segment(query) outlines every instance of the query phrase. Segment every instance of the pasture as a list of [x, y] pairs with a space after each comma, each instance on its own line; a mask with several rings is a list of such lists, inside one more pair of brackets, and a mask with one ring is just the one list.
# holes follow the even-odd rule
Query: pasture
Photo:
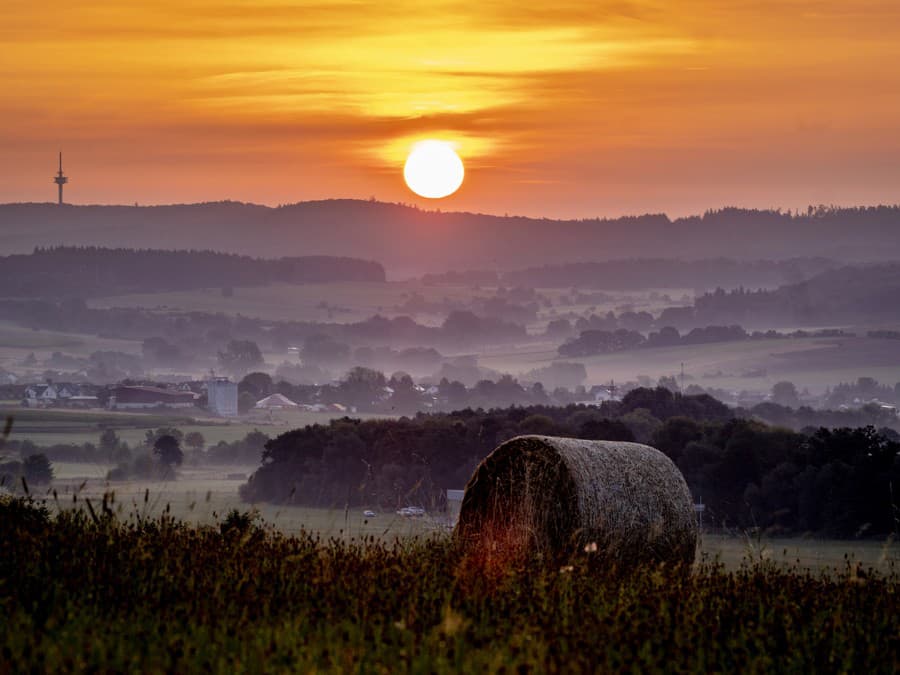
[[74, 356], [85, 357], [98, 350], [117, 351], [140, 354], [140, 342], [99, 337], [95, 335], [73, 334], [43, 330], [33, 330], [0, 320], [0, 367], [21, 374], [38, 374], [43, 368], [29, 368], [21, 363], [32, 351], [39, 362], [49, 357], [53, 352], [58, 351]]
[[593, 384], [630, 381], [641, 375], [649, 376], [654, 382], [661, 376], [680, 376], [680, 363], [684, 364], [685, 386], [695, 383], [701, 386], [737, 390], [769, 391], [777, 381], [792, 380], [799, 389], [807, 388], [813, 393], [820, 393], [840, 382], [855, 382], [859, 377], [870, 376], [881, 382], [892, 383], [900, 381], [900, 361], [897, 357], [897, 341], [862, 338], [785, 338], [757, 341], [742, 341], [641, 349], [573, 359], [559, 359], [554, 344], [523, 345], [515, 349], [503, 348], [484, 351], [479, 360], [480, 365], [504, 372], [521, 373], [548, 365], [555, 360], [584, 362], [588, 373], [587, 382]]
[[[39, 445], [96, 443], [104, 429], [113, 428], [121, 439], [134, 448], [144, 442], [146, 431], [163, 427], [174, 427], [186, 434], [196, 431], [203, 435], [208, 447], [221, 441], [232, 442], [242, 439], [250, 432], [257, 429], [273, 437], [292, 429], [313, 424], [328, 424], [331, 420], [345, 415], [335, 412], [275, 411], [271, 414], [255, 411], [249, 415], [229, 420], [204, 416], [193, 416], [197, 411], [173, 411], [169, 413], [136, 413], [99, 410], [28, 409], [14, 406], [0, 407], [0, 418], [13, 417], [13, 425], [10, 440], [29, 440]], [[370, 414], [354, 414], [355, 418], [369, 419], [386, 416]]]
[[374, 315], [393, 316], [400, 313], [397, 308], [414, 294], [420, 295], [429, 302], [440, 302], [444, 300], [467, 301], [473, 294], [472, 288], [464, 285], [427, 285], [417, 281], [383, 282], [339, 282], [323, 284], [294, 284], [278, 283], [265, 286], [235, 288], [232, 297], [225, 297], [219, 288], [144, 294], [120, 295], [94, 299], [89, 302], [89, 306], [98, 308], [121, 307], [139, 307], [156, 310], [218, 312], [268, 320], [337, 322], [346, 323], [362, 321]]
[[[378, 514], [373, 518], [363, 517], [363, 507], [347, 509], [342, 505], [326, 508], [262, 503], [249, 504], [242, 501], [238, 491], [244, 480], [227, 478], [238, 474], [249, 477], [255, 466], [183, 467], [174, 481], [107, 481], [104, 476], [113, 465], [95, 464], [55, 463], [55, 477], [52, 487], [34, 490], [35, 496], [56, 508], [82, 508], [88, 498], [96, 506], [106, 497], [112, 509], [122, 517], [158, 517], [165, 514], [194, 525], [217, 525], [231, 509], [254, 512], [259, 523], [287, 535], [308, 531], [324, 537], [354, 538], [373, 536], [379, 539], [402, 539], [421, 535], [446, 534], [448, 523], [444, 513], [425, 504], [428, 516], [420, 518], [399, 516], [391, 509], [372, 507]], [[773, 537], [762, 534], [735, 531], [730, 533], [706, 532], [701, 535], [697, 559], [720, 563], [730, 570], [737, 570], [743, 565], [762, 563], [820, 571], [842, 568], [857, 563], [886, 572], [893, 566], [900, 565], [900, 540], [832, 540], [815, 537]]]
[[[88, 304], [94, 308], [135, 307], [156, 310], [218, 312], [270, 320], [294, 320], [348, 323], [362, 321], [376, 314], [384, 316], [410, 315], [422, 323], [431, 325], [440, 323], [445, 315], [411, 311], [402, 305], [412, 297], [418, 296], [428, 303], [467, 303], [477, 297], [489, 297], [496, 293], [498, 287], [461, 284], [432, 284], [414, 280], [382, 282], [343, 282], [323, 284], [294, 284], [278, 283], [265, 286], [235, 288], [232, 297], [226, 297], [219, 288], [139, 294], [118, 295], [92, 299]], [[542, 308], [537, 321], [527, 327], [533, 331], [544, 329], [548, 321], [559, 313], [605, 313], [609, 311], [646, 311], [657, 312], [680, 301], [664, 299], [663, 295], [679, 299], [690, 291], [686, 289], [650, 289], [638, 292], [609, 292], [603, 301], [585, 300], [572, 295], [570, 289], [544, 288], [535, 290], [553, 303], [554, 309]]]
[[362, 508], [347, 509], [337, 505], [333, 508], [314, 508], [293, 505], [247, 504], [241, 500], [238, 490], [254, 470], [254, 466], [184, 467], [179, 470], [177, 479], [161, 481], [144, 481], [138, 480], [106, 481], [106, 473], [113, 465], [67, 463], [60, 466], [52, 487], [35, 494], [57, 509], [82, 508], [87, 499], [96, 505], [106, 499], [113, 510], [123, 518], [136, 516], [154, 518], [165, 514], [185, 522], [197, 525], [215, 525], [233, 509], [254, 513], [261, 524], [286, 534], [297, 534], [305, 530], [327, 537], [337, 536], [345, 538], [367, 536], [382, 538], [407, 537], [445, 531], [445, 518], [436, 511], [426, 517], [416, 518], [399, 516], [392, 510], [375, 509], [378, 514], [373, 518], [365, 518]]

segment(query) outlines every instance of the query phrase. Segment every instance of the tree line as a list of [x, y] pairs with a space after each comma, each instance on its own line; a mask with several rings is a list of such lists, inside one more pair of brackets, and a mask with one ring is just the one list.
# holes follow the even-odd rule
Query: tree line
[[897, 530], [900, 496], [893, 489], [900, 479], [900, 437], [895, 432], [867, 427], [793, 431], [752, 419], [735, 418], [731, 410], [709, 396], [681, 396], [660, 388], [633, 390], [619, 402], [604, 403], [600, 408], [534, 406], [487, 410], [463, 410], [447, 414], [417, 415], [411, 418], [361, 421], [347, 418], [290, 431], [266, 443], [261, 465], [241, 491], [244, 500], [283, 502], [324, 506], [378, 506], [389, 508], [410, 504], [440, 509], [445, 489], [463, 487], [477, 464], [501, 442], [523, 433], [651, 443], [669, 456], [684, 473], [695, 499], [707, 504], [707, 523], [724, 527], [761, 527], [787, 533], [816, 532], [832, 536], [883, 535]]
[[266, 259], [209, 251], [57, 246], [53, 247], [36, 247], [31, 254], [0, 257], [0, 287], [6, 297], [84, 297], [128, 293], [160, 292], [216, 287], [227, 290], [234, 287], [264, 285], [274, 282], [304, 283], [342, 281], [385, 282], [385, 269], [377, 262], [346, 257], [312, 256]]

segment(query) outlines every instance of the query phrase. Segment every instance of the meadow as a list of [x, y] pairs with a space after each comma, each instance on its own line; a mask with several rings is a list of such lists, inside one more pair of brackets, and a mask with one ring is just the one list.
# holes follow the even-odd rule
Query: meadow
[[219, 312], [269, 320], [330, 321], [345, 323], [362, 321], [374, 315], [393, 316], [398, 314], [396, 308], [414, 294], [420, 295], [429, 302], [439, 302], [445, 300], [466, 301], [473, 296], [472, 287], [464, 285], [430, 285], [415, 281], [397, 281], [384, 283], [364, 282], [338, 282], [323, 284], [297, 284], [277, 283], [265, 286], [234, 288], [232, 296], [226, 297], [219, 288], [110, 296], [90, 300], [89, 306], [98, 308], [121, 307], [138, 307], [157, 310]]
[[[768, 392], [776, 382], [791, 379], [800, 389], [807, 388], [814, 393], [820, 393], [840, 382], [854, 382], [860, 377], [872, 377], [882, 382], [894, 383], [900, 380], [900, 362], [897, 358], [896, 345], [887, 340], [873, 340], [866, 338], [782, 338], [754, 341], [741, 341], [640, 349], [575, 359], [585, 365], [590, 383], [601, 383], [633, 381], [642, 374], [655, 381], [662, 376], [679, 376], [682, 362], [685, 370], [685, 386], [695, 383], [701, 386], [738, 391], [744, 389]], [[479, 358], [480, 365], [503, 372], [521, 373], [548, 365], [559, 358], [554, 344], [534, 344], [515, 348], [501, 348], [485, 351]]]
[[0, 368], [23, 374], [38, 374], [41, 369], [24, 367], [21, 362], [33, 352], [39, 361], [47, 358], [56, 351], [79, 357], [87, 357], [93, 352], [99, 350], [118, 351], [134, 353], [140, 353], [140, 342], [136, 341], [106, 338], [93, 335], [73, 334], [54, 331], [28, 329], [6, 321], [0, 321]]
[[[182, 467], [176, 479], [161, 481], [106, 481], [106, 473], [114, 465], [83, 463], [54, 463], [55, 479], [51, 487], [33, 488], [34, 495], [54, 511], [84, 508], [88, 499], [95, 505], [105, 502], [120, 518], [168, 516], [192, 525], [218, 526], [231, 510], [252, 513], [259, 525], [286, 535], [310, 532], [322, 537], [345, 539], [368, 537], [389, 541], [425, 535], [445, 535], [452, 524], [447, 515], [433, 505], [426, 505], [427, 515], [420, 518], [402, 517], [393, 510], [371, 506], [378, 514], [374, 517], [364, 517], [362, 508], [347, 508], [339, 504], [326, 508], [267, 503], [251, 504], [241, 501], [239, 488], [256, 466]], [[785, 567], [798, 566], [809, 571], [825, 571], [856, 563], [884, 572], [900, 564], [900, 541], [871, 539], [837, 540], [811, 536], [779, 537], [757, 532], [708, 530], [701, 537], [697, 555], [733, 571], [750, 561]]]
[[[292, 429], [313, 424], [324, 424], [344, 414], [334, 412], [278, 411], [271, 413], [255, 412], [234, 420], [204, 416], [193, 416], [201, 410], [175, 411], [164, 413], [132, 413], [101, 410], [28, 409], [10, 404], [0, 405], [0, 419], [13, 418], [14, 422], [9, 440], [16, 441], [29, 440], [38, 445], [97, 443], [103, 429], [113, 428], [121, 440], [127, 443], [133, 448], [144, 443], [146, 431], [164, 427], [174, 427], [186, 434], [196, 431], [202, 434], [208, 447], [221, 441], [232, 442], [242, 439], [249, 433], [257, 429], [273, 437]], [[354, 417], [365, 419], [384, 416], [355, 413]]]
[[54, 516], [27, 501], [0, 498], [0, 537], [7, 548], [0, 565], [0, 672], [82, 672], [92, 670], [115, 672], [528, 672], [896, 672], [900, 665], [900, 575], [893, 565], [883, 571], [847, 563], [825, 573], [749, 560], [735, 570], [703, 561], [690, 570], [663, 567], [612, 570], [597, 564], [591, 553], [580, 553], [563, 565], [525, 559], [499, 566], [487, 564], [443, 535], [384, 541], [363, 535], [350, 539], [301, 532], [290, 537], [233, 514], [214, 527], [198, 527], [164, 516], [123, 522], [106, 504]]
[[[494, 286], [476, 286], [459, 283], [426, 283], [412, 279], [385, 283], [365, 282], [339, 282], [324, 284], [298, 284], [276, 283], [264, 286], [234, 288], [232, 295], [226, 297], [219, 288], [108, 296], [92, 299], [88, 303], [92, 308], [134, 307], [162, 311], [196, 311], [239, 315], [267, 320], [291, 320], [348, 323], [363, 321], [377, 314], [388, 317], [410, 315], [419, 322], [428, 325], [439, 325], [445, 317], [445, 313], [412, 312], [403, 306], [411, 297], [418, 297], [428, 303], [452, 303], [467, 304], [474, 299], [494, 296], [499, 288]], [[541, 308], [537, 319], [526, 327], [532, 332], [541, 332], [557, 314], [573, 312], [577, 314], [630, 311], [649, 311], [656, 314], [666, 307], [679, 304], [680, 300], [665, 300], [664, 295], [679, 299], [693, 291], [681, 288], [664, 288], [641, 291], [607, 293], [603, 302], [594, 299], [580, 300], [571, 294], [570, 289], [540, 288], [536, 292], [553, 303], [553, 309]]]

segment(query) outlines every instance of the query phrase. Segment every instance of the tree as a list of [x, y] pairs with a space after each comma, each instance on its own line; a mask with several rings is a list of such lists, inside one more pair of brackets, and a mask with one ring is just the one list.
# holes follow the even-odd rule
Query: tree
[[239, 413], [244, 414], [248, 412], [256, 406], [256, 398], [250, 393], [245, 391], [240, 394], [238, 398], [238, 409]]
[[330, 336], [322, 334], [318, 334], [308, 337], [305, 341], [300, 356], [304, 364], [322, 364], [328, 366], [336, 366], [344, 364], [350, 356], [350, 347], [343, 343], [338, 342]]
[[639, 408], [621, 416], [620, 420], [631, 432], [634, 436], [637, 442], [644, 443], [649, 443], [657, 429], [661, 426], [660, 420], [651, 414], [648, 409]]
[[181, 449], [179, 440], [173, 436], [167, 434], [159, 437], [155, 442], [153, 448], [153, 452], [158, 456], [161, 463], [171, 470], [173, 466], [181, 465], [183, 460], [183, 453]]
[[230, 340], [224, 352], [218, 352], [218, 360], [221, 367], [236, 376], [242, 375], [247, 372], [264, 364], [263, 356], [257, 344], [250, 340]]
[[113, 457], [119, 449], [120, 440], [114, 429], [109, 428], [104, 430], [100, 435], [99, 444], [100, 451], [105, 455], [109, 457]]
[[700, 441], [703, 435], [701, 426], [694, 420], [687, 417], [670, 417], [653, 433], [652, 445], [663, 452], [677, 463], [685, 447], [691, 442]]
[[47, 456], [43, 454], [32, 454], [25, 458], [23, 465], [23, 474], [27, 482], [34, 484], [46, 484], [53, 480], [53, 468]]
[[789, 381], [782, 381], [775, 384], [772, 388], [772, 401], [780, 405], [792, 408], [796, 408], [800, 407], [800, 400], [795, 385]]
[[579, 426], [577, 433], [578, 438], [593, 440], [620, 441], [634, 442], [635, 438], [629, 427], [619, 420], [613, 420], [606, 418], [599, 419], [588, 419]]
[[207, 442], [201, 432], [194, 431], [187, 434], [185, 438], [185, 443], [196, 452], [200, 452]]
[[402, 372], [396, 372], [391, 378], [387, 386], [394, 390], [390, 400], [391, 408], [396, 411], [402, 414], [413, 412], [417, 409], [421, 402], [421, 397], [410, 375]]
[[248, 392], [254, 396], [256, 400], [264, 398], [273, 393], [274, 387], [272, 378], [269, 374], [262, 372], [251, 372], [244, 377], [238, 384], [238, 389], [239, 393]]
[[150, 448], [154, 447], [159, 438], [166, 435], [174, 437], [179, 443], [183, 440], [184, 436], [183, 432], [177, 428], [167, 427], [161, 427], [155, 430], [147, 430], [145, 433], [145, 439], [144, 444]]
[[680, 389], [677, 381], [675, 377], [671, 375], [667, 376], [664, 375], [659, 378], [658, 383], [658, 387], [666, 389], [671, 392], [675, 393], [679, 393]]
[[360, 408], [369, 408], [385, 394], [384, 388], [388, 383], [383, 373], [365, 367], [353, 367], [339, 386], [340, 395], [344, 398], [344, 403]]

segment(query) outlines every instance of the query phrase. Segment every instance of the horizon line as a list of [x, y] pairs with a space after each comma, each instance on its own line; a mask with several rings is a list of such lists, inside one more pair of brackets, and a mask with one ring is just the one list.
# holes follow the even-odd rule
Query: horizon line
[[634, 213], [624, 213], [614, 216], [559, 217], [547, 216], [532, 216], [459, 210], [428, 209], [415, 203], [383, 201], [373, 198], [334, 197], [302, 200], [274, 205], [229, 199], [194, 202], [155, 203], [151, 204], [101, 203], [75, 204], [68, 202], [61, 205], [56, 202], [1, 202], [0, 208], [18, 206], [35, 206], [59, 208], [111, 208], [144, 209], [182, 207], [199, 207], [217, 205], [238, 205], [273, 210], [332, 202], [348, 202], [398, 207], [433, 215], [461, 215], [520, 220], [568, 222], [613, 221], [631, 218], [664, 217], [671, 222], [681, 220], [703, 217], [707, 214], [732, 210], [737, 211], [787, 215], [791, 217], [807, 217], [810, 209], [824, 209], [835, 211], [858, 209], [900, 209], [900, 203], [854, 204], [807, 204], [805, 211], [777, 206], [762, 208], [729, 204], [706, 208], [702, 213], [694, 212], [686, 215], [674, 216], [665, 211]]

